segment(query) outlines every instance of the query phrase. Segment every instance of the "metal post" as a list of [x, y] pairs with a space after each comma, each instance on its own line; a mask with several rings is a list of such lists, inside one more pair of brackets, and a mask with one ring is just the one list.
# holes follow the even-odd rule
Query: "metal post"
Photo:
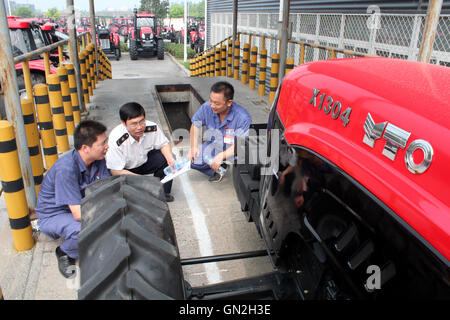
[[[96, 69], [96, 77], [98, 77], [98, 51], [96, 37], [96, 30], [95, 17], [95, 13], [94, 0], [90, 0], [90, 12], [91, 28], [91, 32], [93, 40], [94, 46], [95, 51], [94, 49], [95, 57], [94, 55], [96, 66], [95, 71]], [[119, 40], [119, 44], [120, 46], [120, 42]]]
[[[232, 38], [232, 51], [234, 55], [235, 53], [235, 46], [237, 39], [238, 36], [237, 31], [238, 10], [238, 0], [233, 0], [233, 22], [232, 33], [233, 31]], [[234, 58], [232, 64], [233, 64], [232, 68], [234, 71], [235, 67], [235, 59]]]
[[1, 85], [4, 96], [5, 109], [8, 121], [13, 125], [22, 175], [26, 197], [29, 209], [34, 210], [36, 202], [36, 195], [31, 164], [22, 111], [18, 91], [18, 87], [12, 51], [11, 42], [8, 26], [5, 4], [4, 1], [0, 1], [0, 43], [2, 44], [0, 47], [0, 70], [1, 68], [0, 77]]
[[207, 51], [206, 50], [208, 47], [207, 38], [208, 40], [208, 11], [207, 9], [208, 5], [208, 1], [205, 1], [205, 38], [203, 51]]
[[68, 19], [67, 21], [70, 39], [70, 54], [75, 71], [75, 74], [78, 92], [78, 98], [80, 105], [80, 111], [86, 111], [85, 103], [82, 92], [82, 85], [80, 75], [80, 68], [79, 64], [80, 64], [78, 55], [77, 44], [78, 41], [76, 35], [75, 13], [74, 4], [74, 0], [66, 0]]
[[184, 3], [184, 62], [188, 61], [187, 60], [187, 32], [188, 34], [187, 25], [187, 0], [185, 0]]
[[439, 18], [443, 2], [443, 0], [430, 0], [429, 2], [425, 24], [425, 29], [424, 33], [423, 40], [420, 51], [418, 61], [423, 62], [429, 63], [430, 59], [436, 32], [437, 27], [439, 22]]
[[289, 18], [290, 0], [281, 0], [280, 3], [280, 13], [279, 26], [280, 28], [278, 32], [278, 38], [281, 38], [280, 45], [280, 58], [279, 81], [281, 82], [285, 74], [286, 60], [287, 56], [288, 42], [290, 36], [289, 27], [290, 27]]

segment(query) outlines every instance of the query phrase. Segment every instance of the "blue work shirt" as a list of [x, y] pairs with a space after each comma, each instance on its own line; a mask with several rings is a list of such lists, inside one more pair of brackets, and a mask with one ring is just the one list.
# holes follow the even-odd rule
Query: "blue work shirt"
[[210, 143], [214, 143], [219, 149], [226, 150], [234, 144], [234, 137], [247, 135], [252, 120], [250, 115], [246, 109], [238, 104], [233, 102], [227, 115], [223, 121], [221, 122], [218, 114], [215, 114], [212, 110], [209, 101], [207, 101], [201, 106], [191, 119], [192, 123], [197, 127], [205, 126], [207, 131], [207, 138]]
[[84, 190], [89, 184], [101, 179], [111, 176], [104, 159], [94, 161], [91, 165], [90, 172], [81, 158], [77, 150], [74, 150], [66, 154], [56, 161], [45, 176], [41, 185], [37, 200], [36, 213], [39, 219], [46, 219], [61, 213], [72, 213], [67, 205], [79, 205], [84, 195]]

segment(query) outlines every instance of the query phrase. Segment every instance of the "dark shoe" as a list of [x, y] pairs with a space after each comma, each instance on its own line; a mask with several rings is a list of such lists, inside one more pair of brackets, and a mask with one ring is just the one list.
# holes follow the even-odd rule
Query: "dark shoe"
[[70, 278], [74, 277], [76, 272], [75, 267], [75, 259], [69, 257], [66, 253], [61, 250], [59, 246], [55, 249], [55, 253], [57, 257], [58, 263], [58, 267], [61, 274], [66, 278]]
[[219, 174], [218, 173], [214, 173], [214, 175], [209, 178], [208, 181], [213, 182], [219, 182], [221, 181], [223, 177]]
[[169, 194], [165, 194], [166, 203], [167, 202], [172, 202], [174, 201], [174, 197], [173, 196]]

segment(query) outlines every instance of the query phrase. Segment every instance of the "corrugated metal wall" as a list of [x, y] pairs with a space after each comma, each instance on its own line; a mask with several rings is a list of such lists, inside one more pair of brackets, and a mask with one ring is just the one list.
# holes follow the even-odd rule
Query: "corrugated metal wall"
[[[427, 0], [414, 0], [410, 1], [386, 0], [382, 1], [364, 0], [353, 1], [343, 0], [290, 0], [290, 13], [305, 13], [309, 12], [320, 13], [366, 13], [369, 6], [374, 5], [379, 7], [382, 13], [426, 13], [428, 2]], [[279, 12], [280, 1], [268, 0], [238, 0], [238, 9], [239, 13], [243, 12], [262, 13], [272, 13]], [[226, 12], [232, 12], [233, 6], [233, 0], [207, 0], [207, 19], [208, 35], [207, 44], [211, 46], [211, 15], [215, 13]], [[450, 0], [444, 0], [441, 12], [444, 14], [450, 14]]]

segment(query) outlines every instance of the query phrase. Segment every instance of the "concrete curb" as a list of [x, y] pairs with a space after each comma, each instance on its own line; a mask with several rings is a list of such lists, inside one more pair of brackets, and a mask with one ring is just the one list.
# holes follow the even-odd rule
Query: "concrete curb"
[[169, 52], [165, 52], [172, 60], [181, 70], [181, 71], [185, 73], [186, 76], [190, 77], [190, 71], [186, 69], [183, 65], [179, 63], [177, 59], [170, 54]]

